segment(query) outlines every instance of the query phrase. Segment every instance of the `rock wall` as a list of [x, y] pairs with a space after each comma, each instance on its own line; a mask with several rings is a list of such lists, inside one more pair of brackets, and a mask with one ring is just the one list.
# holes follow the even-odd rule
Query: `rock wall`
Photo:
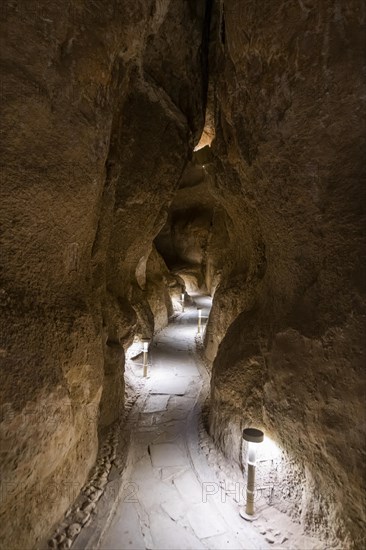
[[[96, 457], [99, 431], [117, 419], [123, 403], [123, 354], [135, 336], [148, 336], [165, 324], [183, 284], [205, 288], [215, 295], [205, 340], [207, 358], [214, 359], [210, 427], [216, 441], [231, 459], [241, 462], [241, 429], [251, 423], [264, 428], [286, 453], [289, 475], [280, 482], [282, 496], [292, 486], [290, 498], [276, 495], [276, 503], [311, 530], [347, 548], [362, 548], [365, 517], [363, 502], [365, 471], [364, 345], [365, 291], [364, 253], [365, 191], [364, 59], [365, 9], [361, 0], [338, 1], [172, 0], [84, 0], [68, 3], [5, 0], [2, 6], [2, 138], [1, 143], [2, 265], [0, 300], [2, 309], [0, 455], [1, 476], [0, 535], [2, 548], [33, 548], [74, 499]], [[184, 279], [170, 275], [152, 242], [166, 224], [155, 244], [170, 268], [174, 263]], [[189, 165], [187, 161], [196, 145], [198, 149]]]
[[173, 300], [179, 301], [182, 290], [182, 284], [168, 269], [163, 259], [157, 251], [154, 245], [147, 263], [147, 289], [148, 301], [154, 317], [154, 324], [155, 332], [160, 330], [168, 324], [169, 317], [173, 314], [174, 309]]
[[205, 3], [166, 0], [51, 2], [35, 0], [5, 1], [2, 5], [2, 91], [1, 190], [2, 220], [1, 327], [5, 337], [1, 347], [1, 472], [0, 535], [2, 548], [33, 548], [76, 497], [96, 457], [98, 418], [103, 427], [117, 418], [122, 402], [124, 349], [143, 322], [153, 331], [153, 315], [147, 306], [148, 296], [139, 286], [135, 275], [141, 258], [148, 256], [152, 241], [164, 222], [164, 215], [189, 155], [201, 133], [204, 120], [205, 75]]
[[308, 531], [316, 531], [343, 548], [362, 548], [365, 529], [365, 408], [364, 404], [365, 326], [365, 275], [363, 258], [365, 250], [365, 151], [364, 58], [365, 10], [361, 1], [355, 0], [346, 3], [329, 1], [265, 2], [227, 0], [219, 4], [220, 16], [216, 29], [218, 46], [216, 61], [216, 138], [211, 148], [216, 159], [209, 167], [211, 192], [227, 212], [232, 255], [216, 291], [207, 334], [207, 355], [214, 358], [210, 426], [214, 438], [230, 458], [239, 462], [242, 428], [251, 424], [264, 429], [294, 461], [294, 475], [302, 488], [302, 499], [287, 508]]

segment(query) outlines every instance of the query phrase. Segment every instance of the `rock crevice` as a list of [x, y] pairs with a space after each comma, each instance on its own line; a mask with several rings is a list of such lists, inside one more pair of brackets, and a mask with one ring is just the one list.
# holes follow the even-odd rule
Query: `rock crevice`
[[[292, 2], [147, 0], [109, 2], [84, 0], [66, 5], [23, 0], [5, 3], [0, 31], [5, 38], [1, 51], [2, 81], [2, 213], [1, 330], [1, 476], [0, 531], [3, 548], [34, 548], [70, 505], [96, 459], [100, 434], [120, 418], [123, 410], [125, 354], [132, 343], [155, 334], [182, 305], [183, 291], [207, 290], [214, 298], [205, 334], [205, 355], [212, 365], [209, 423], [212, 436], [225, 455], [243, 468], [241, 430], [250, 424], [262, 429], [281, 449], [285, 474], [280, 480], [274, 504], [329, 543], [355, 549], [364, 545], [365, 444], [364, 369], [365, 272], [362, 260], [365, 250], [365, 150], [364, 9], [361, 0], [349, 0], [345, 6], [331, 0]], [[65, 488], [72, 479], [72, 496]]]

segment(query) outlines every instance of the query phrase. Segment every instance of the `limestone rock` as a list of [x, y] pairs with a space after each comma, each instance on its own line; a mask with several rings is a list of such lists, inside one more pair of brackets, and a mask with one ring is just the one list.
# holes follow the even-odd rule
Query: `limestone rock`
[[[231, 255], [216, 292], [207, 332], [207, 355], [214, 360], [212, 383], [211, 434], [233, 461], [240, 453], [242, 427], [253, 425], [263, 429], [293, 458], [297, 466], [291, 469], [295, 482], [282, 479], [281, 484], [295, 490], [296, 497], [287, 501], [276, 496], [276, 506], [287, 506], [287, 512], [298, 518], [308, 531], [334, 537], [341, 547], [360, 547], [365, 518], [361, 495], [365, 490], [365, 410], [361, 387], [364, 382], [365, 342], [363, 337], [365, 308], [365, 272], [361, 259], [365, 250], [365, 168], [364, 161], [365, 125], [358, 122], [364, 118], [363, 46], [364, 24], [359, 17], [361, 2], [355, 0], [338, 9], [332, 1], [287, 3], [277, 0], [259, 6], [256, 1], [237, 2], [225, 1], [225, 11], [221, 12], [218, 38], [216, 84], [218, 109], [215, 140], [211, 146], [216, 159], [210, 172], [212, 191], [232, 222], [228, 226]], [[302, 500], [296, 492], [302, 486]]]
[[67, 532], [69, 538], [72, 539], [81, 532], [81, 525], [78, 523], [73, 523], [68, 527]]
[[2, 134], [1, 157], [2, 251], [1, 332], [5, 334], [1, 363], [1, 404], [8, 406], [9, 416], [2, 420], [0, 428], [6, 451], [1, 453], [1, 479], [8, 491], [2, 491], [0, 536], [4, 547], [32, 548], [76, 498], [96, 457], [98, 418], [104, 426], [117, 418], [123, 397], [123, 347], [132, 337], [124, 325], [126, 316], [133, 321], [141, 302], [133, 290], [138, 260], [146, 253], [164, 221], [163, 213], [169, 204], [190, 151], [198, 141], [204, 123], [205, 49], [202, 45], [205, 2], [163, 2], [152, 0], [110, 2], [106, 0], [61, 4], [52, 0], [43, 5], [23, 0], [5, 3], [0, 32], [5, 37], [2, 49]]
[[[204, 342], [206, 357], [212, 361], [210, 432], [229, 460], [243, 463], [242, 428], [251, 425], [262, 428], [281, 448], [276, 484], [271, 477], [271, 503], [300, 522], [308, 533], [316, 533], [337, 546], [357, 549], [363, 546], [365, 478], [364, 335], [365, 319], [365, 149], [364, 8], [361, 0], [284, 2], [163, 0], [48, 2], [41, 6], [28, 0], [5, 2], [2, 12], [2, 90], [1, 193], [2, 218], [1, 331], [5, 337], [0, 349], [1, 454], [0, 538], [4, 548], [35, 548], [76, 498], [82, 486], [89, 499], [83, 510], [87, 518], [102, 494], [112, 458], [106, 446], [87, 489], [84, 485], [97, 456], [98, 434], [120, 418], [123, 409], [125, 352], [136, 339], [153, 336], [179, 308], [180, 293], [205, 288], [214, 298]], [[56, 539], [59, 547], [69, 548], [72, 541], [61, 528]]]

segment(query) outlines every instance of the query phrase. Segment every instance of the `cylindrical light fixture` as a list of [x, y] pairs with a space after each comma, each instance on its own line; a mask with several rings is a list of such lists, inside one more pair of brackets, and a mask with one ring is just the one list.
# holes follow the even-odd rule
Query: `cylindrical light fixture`
[[184, 312], [184, 304], [185, 294], [184, 291], [181, 295], [182, 308], [182, 312]]
[[143, 348], [143, 377], [147, 377], [147, 373], [148, 357], [148, 351], [150, 340], [146, 338], [144, 338], [143, 340], [142, 338]]
[[202, 312], [202, 308], [197, 307], [199, 308], [197, 308], [198, 314], [198, 334], [202, 333], [201, 332], [201, 326]]
[[247, 477], [246, 504], [245, 511], [240, 511], [240, 515], [245, 519], [251, 521], [255, 520], [254, 506], [255, 484], [256, 456], [257, 444], [263, 442], [264, 434], [261, 430], [254, 428], [247, 428], [243, 430], [243, 439], [248, 442]]

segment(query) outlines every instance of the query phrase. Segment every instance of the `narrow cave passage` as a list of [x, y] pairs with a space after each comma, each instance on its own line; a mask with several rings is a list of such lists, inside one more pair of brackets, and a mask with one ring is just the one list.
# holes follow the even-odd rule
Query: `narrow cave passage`
[[[194, 342], [197, 331], [197, 305], [203, 306], [204, 319], [209, 313], [210, 301], [197, 295], [194, 302], [186, 305], [184, 313], [180, 313], [172, 322], [155, 337], [150, 354], [149, 377], [143, 397], [138, 398], [139, 411], [131, 448], [132, 460], [126, 488], [133, 492], [133, 496], [123, 497], [110, 527], [101, 542], [101, 548], [186, 548], [221, 547], [222, 543], [217, 536], [223, 534], [222, 529], [217, 527], [217, 511], [204, 506], [202, 511], [202, 491], [195, 467], [197, 448], [199, 399], [202, 388], [202, 378], [195, 362]], [[200, 541], [202, 537], [209, 537], [205, 545]], [[134, 370], [138, 374], [142, 370], [135, 365]], [[232, 529], [225, 525], [225, 534]]]
[[[232, 549], [237, 550], [261, 549], [273, 547], [290, 548], [321, 548], [320, 542], [300, 534], [299, 528], [282, 514], [274, 512], [264, 498], [257, 498], [256, 506], [261, 509], [261, 519], [255, 522], [255, 528], [249, 523], [244, 522], [238, 514], [238, 500], [242, 507], [245, 500], [244, 478], [235, 481], [223, 478], [223, 468], [229, 464], [216, 452], [212, 442], [208, 442], [202, 423], [202, 408], [209, 389], [209, 376], [195, 348], [202, 340], [211, 306], [211, 297], [195, 292], [192, 297], [186, 294], [184, 311], [171, 319], [169, 325], [155, 336], [149, 356], [148, 378], [142, 386], [143, 367], [140, 354], [130, 362], [129, 380], [139, 395], [133, 410], [132, 440], [126, 467], [123, 473], [119, 490], [120, 496], [111, 521], [91, 540], [104, 550], [114, 550], [155, 548], [161, 550], [196, 550], [203, 548], [214, 550]], [[74, 548], [83, 548], [91, 533], [86, 532], [75, 544]], [[197, 307], [202, 310], [202, 332], [198, 335], [198, 322]], [[97, 511], [95, 523], [103, 521], [103, 515]], [[106, 500], [100, 507], [111, 505]]]
[[[65, 0], [3, 0], [0, 12], [1, 185], [0, 362], [0, 550], [100, 549], [104, 546], [158, 548], [265, 548], [359, 550], [366, 548], [366, 378], [365, 163], [366, 125], [365, 49], [366, 19], [363, 0]], [[248, 482], [258, 516], [243, 519], [243, 487]], [[206, 328], [199, 338], [195, 334], [196, 304], [203, 304]], [[142, 347], [150, 341], [148, 378], [141, 378]], [[253, 485], [253, 444], [258, 444], [255, 491]], [[204, 503], [202, 492], [208, 482], [214, 495]], [[138, 491], [137, 502], [126, 502]]]

